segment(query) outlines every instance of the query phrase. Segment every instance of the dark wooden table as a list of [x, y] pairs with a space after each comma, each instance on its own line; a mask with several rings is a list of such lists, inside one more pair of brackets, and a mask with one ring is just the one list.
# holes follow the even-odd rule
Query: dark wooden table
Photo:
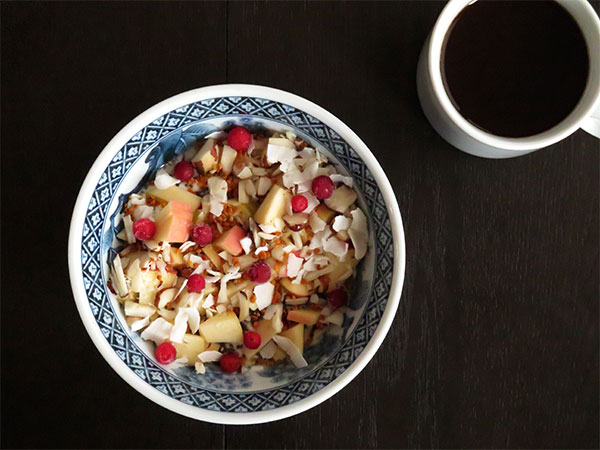
[[[308, 2], [1, 3], [2, 35], [2, 447], [311, 448], [483, 447], [598, 448], [599, 443], [599, 142], [581, 131], [554, 146], [518, 159], [497, 161], [474, 158], [453, 149], [434, 132], [420, 110], [415, 88], [415, 67], [420, 48], [444, 3], [399, 1], [378, 3]], [[404, 218], [407, 241], [407, 273], [401, 304], [392, 328], [376, 357], [348, 387], [323, 404], [299, 416], [276, 423], [244, 427], [212, 425], [177, 416], [141, 396], [118, 377], [94, 348], [79, 318], [72, 297], [66, 265], [68, 226], [77, 191], [94, 159], [113, 135], [132, 118], [161, 99], [195, 87], [228, 82], [254, 83], [289, 90], [324, 106], [354, 129], [376, 155], [392, 182]]]

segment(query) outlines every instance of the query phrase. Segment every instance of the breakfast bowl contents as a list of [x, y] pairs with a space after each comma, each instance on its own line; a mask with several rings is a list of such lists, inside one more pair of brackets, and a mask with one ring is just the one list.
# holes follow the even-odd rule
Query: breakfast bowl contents
[[297, 369], [308, 366], [302, 349], [317, 344], [332, 327], [342, 327], [352, 280], [357, 265], [367, 252], [368, 232], [366, 216], [358, 206], [352, 178], [338, 173], [325, 156], [292, 133], [252, 132], [237, 125], [227, 132], [217, 132], [205, 139], [192, 143], [184, 152], [160, 168], [148, 186], [130, 195], [121, 215], [123, 228], [117, 235], [120, 247], [111, 264], [108, 287], [122, 305], [127, 324], [146, 341], [154, 342], [156, 360], [163, 365], [175, 363], [193, 366], [197, 373], [205, 374], [207, 364], [219, 364], [223, 373], [234, 373], [256, 365], [270, 366], [291, 361]]
[[69, 239], [69, 268], [76, 305], [88, 333], [106, 361], [129, 384], [151, 400], [177, 413], [209, 422], [239, 424], [267, 422], [294, 415], [321, 403], [348, 384], [368, 363], [384, 339], [398, 308], [404, 273], [404, 239], [398, 205], [385, 174], [364, 143], [344, 123], [311, 102], [283, 91], [248, 85], [222, 85], [194, 90], [168, 99], [140, 115], [115, 136], [100, 155], [83, 183], [73, 214]]

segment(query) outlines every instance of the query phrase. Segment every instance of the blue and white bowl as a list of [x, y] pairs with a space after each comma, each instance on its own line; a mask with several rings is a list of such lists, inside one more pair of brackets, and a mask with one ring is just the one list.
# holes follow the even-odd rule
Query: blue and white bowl
[[[367, 364], [381, 344], [392, 322], [400, 299], [405, 269], [405, 245], [401, 217], [393, 191], [382, 169], [365, 144], [341, 121], [314, 103], [280, 90], [250, 85], [221, 85], [192, 90], [165, 100], [135, 118], [110, 141], [92, 167], [81, 189], [74, 209], [69, 236], [69, 264], [71, 283], [77, 307], [87, 331], [102, 355], [120, 376], [143, 395], [172, 411], [203, 421], [232, 424], [250, 424], [277, 420], [305, 411], [330, 397], [351, 381]], [[119, 304], [106, 287], [108, 264], [118, 243], [114, 237], [120, 226], [118, 216], [125, 198], [142, 187], [162, 164], [183, 151], [191, 142], [233, 124], [279, 131], [290, 130], [335, 161], [339, 171], [352, 176], [359, 194], [359, 204], [369, 219], [370, 240], [367, 255], [359, 266], [358, 279], [341, 333], [327, 335], [320, 344], [304, 352], [309, 366], [299, 370], [290, 365], [259, 367], [236, 375], [223, 375], [218, 368], [210, 368], [205, 375], [196, 374], [192, 367], [164, 367], [156, 362], [151, 345], [129, 330]]]

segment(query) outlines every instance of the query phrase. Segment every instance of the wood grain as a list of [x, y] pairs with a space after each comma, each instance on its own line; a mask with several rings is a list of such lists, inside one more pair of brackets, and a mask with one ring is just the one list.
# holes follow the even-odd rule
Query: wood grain
[[[452, 148], [435, 133], [422, 114], [415, 91], [416, 62], [422, 45], [444, 2], [250, 2], [2, 3], [2, 10], [2, 260], [2, 447], [313, 448], [599, 448], [599, 253], [600, 145], [590, 136], [580, 131], [558, 144], [518, 159], [497, 161], [474, 158]], [[212, 425], [180, 417], [150, 402], [126, 385], [101, 358], [84, 331], [73, 304], [66, 266], [66, 239], [72, 204], [87, 170], [102, 147], [130, 119], [159, 100], [190, 88], [222, 82], [254, 83], [290, 90], [323, 106], [348, 124], [369, 146], [390, 178], [403, 216], [407, 242], [406, 281], [397, 317], [379, 352], [360, 375], [336, 396], [304, 414], [275, 423], [242, 427]], [[31, 214], [23, 214], [23, 199], [32, 199]]]

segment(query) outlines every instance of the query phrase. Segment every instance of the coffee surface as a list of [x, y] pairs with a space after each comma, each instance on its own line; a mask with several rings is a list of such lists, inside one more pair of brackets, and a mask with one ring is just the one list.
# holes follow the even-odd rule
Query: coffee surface
[[549, 129], [561, 122], [575, 108], [585, 89], [589, 68], [588, 50], [582, 32], [571, 15], [558, 3], [548, 0], [531, 1], [479, 0], [465, 8], [456, 18], [447, 35], [443, 46], [441, 67], [443, 81], [454, 105], [466, 119], [478, 127], [493, 134], [508, 137], [521, 137], [533, 135]]

